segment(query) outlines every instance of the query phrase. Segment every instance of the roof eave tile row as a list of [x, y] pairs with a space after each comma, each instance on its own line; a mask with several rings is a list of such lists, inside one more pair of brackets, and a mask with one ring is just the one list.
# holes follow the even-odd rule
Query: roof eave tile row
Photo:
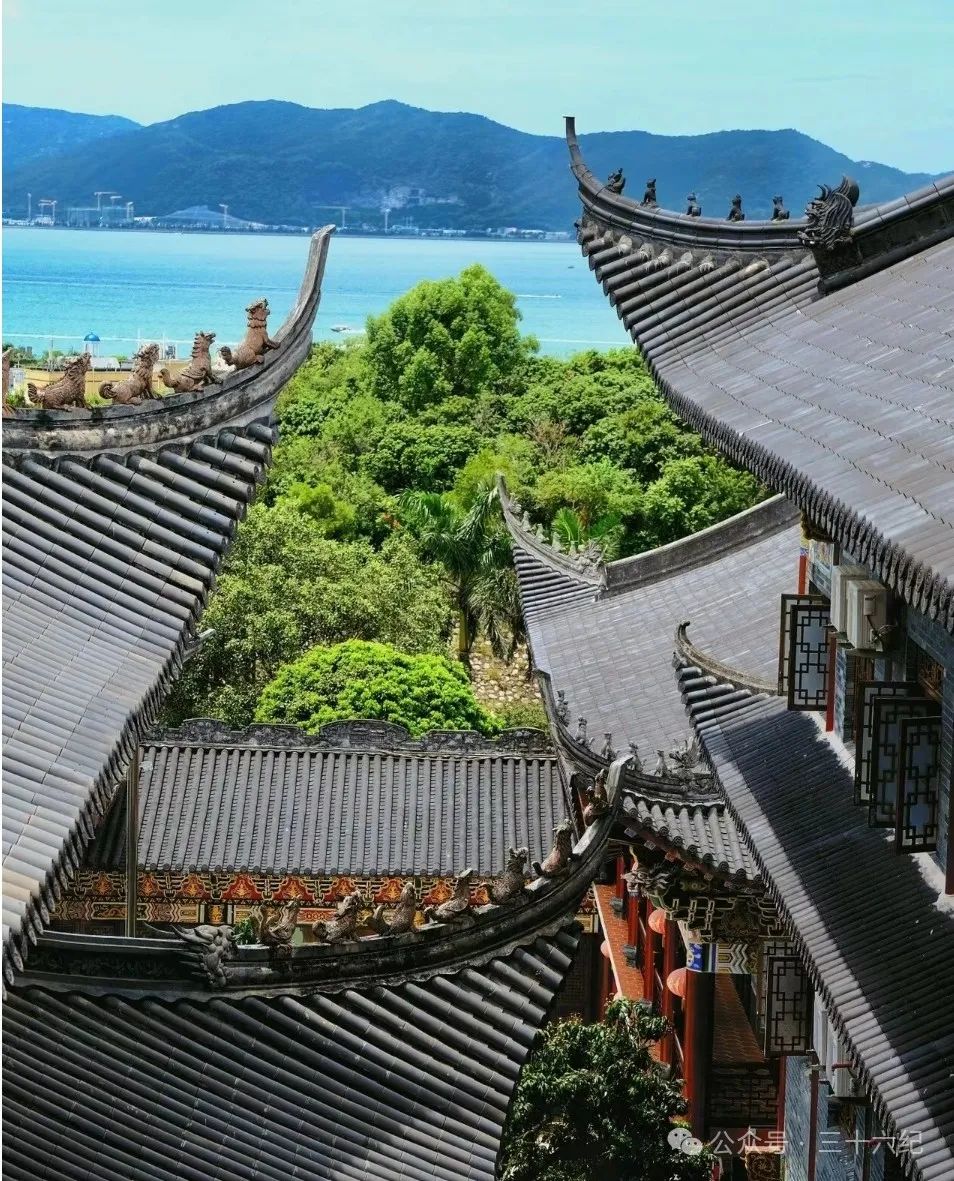
[[900, 857], [853, 805], [851, 774], [811, 718], [788, 710], [782, 699], [744, 692], [731, 699], [717, 693], [696, 668], [678, 670], [679, 686], [729, 809], [847, 1048], [852, 1067], [870, 1094], [883, 1125], [896, 1135], [917, 1130], [922, 1138], [921, 1154], [906, 1158], [908, 1171], [923, 1181], [945, 1181], [954, 1174], [954, 1090], [951, 1086], [951, 1063], [954, 1050], [954, 1015], [948, 983], [954, 971], [954, 915], [941, 908], [915, 857]]

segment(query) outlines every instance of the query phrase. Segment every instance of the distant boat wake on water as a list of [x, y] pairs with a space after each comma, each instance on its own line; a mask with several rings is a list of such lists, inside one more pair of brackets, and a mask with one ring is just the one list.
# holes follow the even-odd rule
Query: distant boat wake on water
[[[214, 331], [222, 342], [240, 341], [245, 329], [244, 308], [250, 298], [267, 297], [277, 323], [292, 307], [308, 243], [299, 237], [183, 235], [176, 238], [174, 251], [167, 236], [99, 230], [7, 230], [3, 239], [4, 340], [32, 348], [38, 357], [53, 349], [66, 353], [82, 351], [85, 334], [95, 332], [109, 353], [132, 355], [140, 341], [154, 341], [175, 346], [179, 356], [187, 356], [196, 330]], [[628, 338], [584, 268], [575, 268], [579, 248], [573, 243], [511, 243], [506, 250], [478, 240], [431, 241], [343, 238], [333, 239], [314, 336], [318, 340], [361, 338], [367, 317], [382, 314], [394, 299], [420, 282], [453, 276], [474, 263], [485, 266], [517, 299], [522, 310], [521, 330], [537, 339], [544, 353], [563, 356], [585, 348], [627, 347]], [[161, 318], [157, 316], [156, 290], [163, 292]]]

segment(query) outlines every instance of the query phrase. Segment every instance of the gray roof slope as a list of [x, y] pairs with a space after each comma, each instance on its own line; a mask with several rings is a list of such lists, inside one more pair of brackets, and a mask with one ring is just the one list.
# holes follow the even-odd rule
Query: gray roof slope
[[[189, 725], [143, 747], [141, 772], [139, 860], [142, 868], [183, 867], [282, 871], [315, 875], [450, 875], [469, 865], [481, 876], [497, 872], [505, 865], [508, 848], [527, 845], [532, 858], [539, 859], [551, 848], [553, 829], [567, 813], [557, 758], [520, 749], [519, 735], [474, 744], [475, 735], [435, 735], [431, 751], [421, 742], [389, 750], [337, 726], [347, 745], [282, 728], [256, 727], [226, 735], [204, 724], [190, 735]], [[124, 814], [116, 807], [88, 851], [86, 864], [95, 869], [120, 864], [125, 849]]]
[[628, 792], [623, 802], [623, 815], [631, 823], [626, 829], [627, 835], [635, 835], [636, 827], [649, 830], [674, 847], [720, 873], [753, 880], [759, 878], [759, 871], [733, 819], [721, 801], [688, 804], [652, 798]]
[[520, 1069], [573, 959], [580, 929], [571, 927], [485, 965], [416, 983], [267, 999], [142, 1001], [31, 989], [12, 993], [4, 1005], [4, 1176], [11, 1181], [187, 1181], [359, 1181], [492, 1180], [505, 1116]]
[[583, 164], [571, 122], [567, 137], [586, 215], [580, 227], [580, 242], [593, 270], [674, 408], [709, 440], [805, 510], [914, 605], [954, 628], [954, 238], [954, 176], [885, 206], [857, 211], [852, 248], [858, 256], [836, 280], [849, 285], [819, 300], [819, 291], [831, 288], [813, 255], [797, 240], [798, 223], [718, 223], [643, 208], [606, 190]]
[[158, 711], [162, 697], [177, 672], [221, 560], [267, 466], [275, 434], [274, 399], [309, 351], [330, 229], [315, 235], [298, 303], [276, 337], [281, 344], [253, 374], [239, 373], [200, 395], [174, 395], [142, 406], [68, 412], [17, 411], [3, 422], [3, 670], [4, 674], [3, 913], [5, 952], [21, 957], [15, 942], [23, 924], [32, 938], [50, 909], [125, 768], [133, 744]]
[[689, 619], [693, 642], [725, 663], [755, 678], [773, 680], [777, 672], [779, 595], [794, 588], [799, 546], [799, 529], [789, 526], [707, 561], [586, 603], [578, 602], [528, 616], [527, 627], [535, 666], [549, 674], [554, 688], [565, 692], [572, 720], [583, 715], [596, 748], [607, 731], [618, 748], [635, 739], [647, 766], [652, 766], [657, 748], [668, 749], [686, 733], [685, 713], [673, 685], [671, 663], [676, 627]]
[[949, 984], [954, 975], [954, 913], [937, 909], [937, 894], [922, 875], [918, 857], [897, 857], [883, 832], [868, 827], [853, 806], [852, 775], [810, 717], [787, 710], [783, 700], [753, 697], [733, 711], [699, 725], [700, 734], [728, 803], [850, 1049], [850, 1057], [875, 1094], [882, 1117], [897, 1131], [922, 1131], [924, 1152], [913, 1160], [922, 1181], [948, 1181], [954, 1174], [954, 1007]]

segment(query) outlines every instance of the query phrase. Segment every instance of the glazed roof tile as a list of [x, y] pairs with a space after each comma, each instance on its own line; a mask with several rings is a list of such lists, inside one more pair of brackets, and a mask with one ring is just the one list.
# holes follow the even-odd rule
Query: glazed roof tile
[[35, 937], [123, 773], [134, 745], [154, 717], [180, 666], [224, 554], [268, 464], [275, 435], [274, 403], [279, 390], [309, 352], [330, 230], [315, 235], [299, 300], [276, 337], [280, 345], [254, 373], [239, 373], [200, 394], [173, 395], [141, 406], [69, 411], [18, 410], [3, 420], [3, 564], [4, 780], [3, 793], [4, 945], [10, 932]]
[[[193, 724], [143, 746], [141, 759], [139, 863], [143, 869], [171, 867], [304, 873], [311, 875], [449, 875], [468, 865], [484, 876], [502, 870], [510, 847], [528, 846], [531, 859], [540, 859], [551, 848], [553, 829], [567, 814], [557, 758], [541, 752], [543, 737], [513, 735], [492, 743], [475, 735], [442, 734], [414, 743], [397, 726], [327, 727], [328, 738], [312, 737], [287, 727], [256, 727], [232, 733], [212, 723]], [[109, 868], [124, 861], [125, 823], [123, 808], [114, 807], [86, 856], [89, 868]]]
[[954, 630], [954, 459], [950, 451], [954, 406], [954, 176], [900, 202], [857, 211], [851, 244], [831, 257], [809, 251], [797, 238], [801, 222], [724, 224], [651, 210], [610, 192], [586, 169], [570, 122], [567, 138], [584, 208], [579, 239], [589, 263], [673, 408], [708, 440], [802, 508], [911, 603]]
[[[657, 748], [667, 751], [686, 734], [685, 713], [672, 681], [671, 661], [678, 624], [690, 620], [692, 641], [734, 670], [756, 679], [774, 681], [777, 674], [780, 595], [795, 588], [800, 534], [787, 505], [776, 499], [685, 541], [605, 567], [606, 590], [588, 586], [585, 595], [540, 597], [539, 584], [525, 577], [525, 567], [516, 562], [534, 666], [550, 676], [554, 690], [565, 692], [572, 728], [578, 715], [587, 718], [588, 733], [598, 749], [603, 733], [611, 733], [617, 749], [636, 740], [645, 765], [652, 766]], [[517, 532], [514, 551], [519, 551], [524, 539]]]
[[[628, 792], [623, 802], [623, 813], [630, 825], [651, 831], [672, 846], [720, 873], [754, 880], [759, 877], [759, 871], [732, 818], [722, 802], [681, 804]], [[635, 833], [636, 829], [627, 827], [627, 834]]]
[[913, 1158], [914, 1172], [925, 1181], [947, 1181], [954, 1173], [954, 1015], [949, 983], [954, 973], [954, 914], [940, 899], [929, 854], [898, 857], [884, 832], [868, 827], [853, 803], [853, 775], [811, 717], [787, 710], [782, 699], [750, 696], [719, 716], [697, 716], [698, 730], [731, 811], [847, 1046], [855, 1069], [874, 1095], [880, 1117], [897, 1133], [919, 1129], [923, 1138], [923, 1153]]
[[482, 966], [416, 983], [261, 999], [135, 1000], [32, 989], [12, 994], [4, 1004], [4, 1176], [11, 1181], [126, 1181], [181, 1181], [186, 1177], [230, 1181], [330, 1181], [422, 1181], [493, 1181], [504, 1120], [520, 1069], [574, 958], [580, 929], [571, 926]]

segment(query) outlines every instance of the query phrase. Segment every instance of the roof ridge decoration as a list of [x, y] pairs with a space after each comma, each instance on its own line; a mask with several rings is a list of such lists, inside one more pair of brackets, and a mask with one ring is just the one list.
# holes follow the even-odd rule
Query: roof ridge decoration
[[[581, 152], [573, 116], [565, 116], [566, 139], [571, 159], [571, 170], [576, 177], [587, 206], [607, 224], [637, 236], [643, 232], [649, 239], [708, 253], [792, 252], [803, 254], [806, 250], [798, 235], [799, 223], [785, 220], [749, 222], [725, 218], [708, 218], [688, 211], [697, 205], [694, 192], [687, 201], [687, 212], [683, 213], [663, 209], [654, 203], [637, 202], [596, 178], [586, 165]], [[655, 181], [653, 181], [653, 201], [655, 201]]]
[[276, 431], [274, 404], [278, 393], [308, 354], [331, 232], [328, 226], [313, 237], [299, 297], [267, 361], [207, 392], [175, 395], [143, 406], [116, 406], [94, 411], [15, 411], [3, 420], [5, 671], [4, 722], [4, 971], [22, 968], [28, 945], [35, 943], [110, 802], [146, 726], [155, 720], [164, 696], [183, 663], [220, 563], [267, 467]]
[[569, 552], [564, 551], [555, 535], [550, 542], [546, 541], [541, 526], [534, 532], [528, 514], [517, 500], [511, 498], [503, 475], [498, 474], [497, 480], [499, 497], [506, 524], [514, 538], [522, 548], [553, 570], [581, 584], [592, 587], [597, 591], [605, 585], [606, 564], [600, 546], [591, 542], [582, 551], [571, 545]]
[[142, 741], [144, 746], [184, 747], [188, 746], [268, 748], [294, 750], [377, 752], [401, 754], [475, 756], [502, 755], [554, 757], [554, 751], [548, 735], [532, 728], [509, 729], [494, 738], [472, 731], [433, 730], [414, 738], [404, 726], [384, 721], [354, 720], [326, 723], [313, 735], [294, 725], [255, 723], [236, 730], [218, 719], [200, 718], [187, 720], [175, 727], [155, 729], [145, 734]]
[[820, 196], [812, 200], [806, 208], [806, 227], [798, 233], [799, 239], [813, 250], [823, 249], [830, 252], [839, 245], [850, 241], [854, 212], [861, 192], [857, 182], [845, 175], [839, 185], [833, 188], [824, 184], [819, 186]]
[[19, 407], [3, 419], [4, 462], [19, 452], [74, 453], [85, 456], [99, 453], [149, 450], [177, 442], [181, 444], [214, 433], [223, 426], [242, 427], [264, 415], [271, 416], [271, 402], [308, 355], [333, 226], [325, 226], [312, 236], [306, 266], [298, 296], [262, 363], [229, 374], [221, 383], [208, 385], [197, 391], [156, 397], [141, 405], [118, 405], [69, 411]]
[[689, 805], [711, 803], [715, 790], [709, 770], [701, 763], [699, 747], [687, 736], [682, 745], [668, 750], [657, 750], [653, 770], [644, 767], [637, 743], [629, 741], [627, 756], [619, 756], [612, 746], [614, 734], [605, 732], [602, 747], [598, 752], [592, 748], [593, 738], [587, 735], [588, 721], [582, 716], [578, 719], [575, 733], [571, 731], [569, 709], [563, 691], [554, 692], [552, 677], [542, 670], [534, 670], [556, 745], [572, 767], [588, 778], [595, 778], [622, 758], [621, 784], [623, 792], [641, 794], [660, 801], [670, 801]]

